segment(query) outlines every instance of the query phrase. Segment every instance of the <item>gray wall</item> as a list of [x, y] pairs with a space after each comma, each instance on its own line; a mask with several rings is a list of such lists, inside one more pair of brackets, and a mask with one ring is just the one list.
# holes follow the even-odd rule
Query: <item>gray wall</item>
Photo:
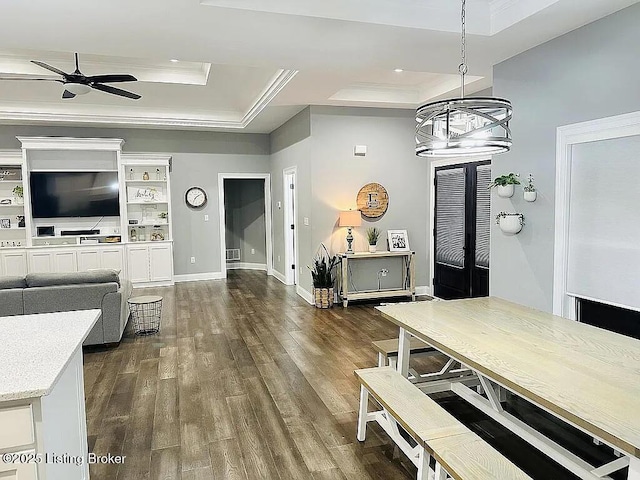
[[[221, 272], [218, 188], [218, 173], [269, 173], [269, 135], [160, 130], [138, 129], [85, 128], [58, 126], [17, 126], [0, 126], [0, 149], [19, 149], [20, 143], [15, 136], [57, 136], [76, 137], [121, 138], [125, 140], [122, 152], [153, 152], [170, 154], [173, 158], [171, 178], [171, 189], [173, 216], [172, 224], [174, 243], [174, 270], [177, 275], [216, 272]], [[202, 210], [189, 210], [184, 201], [184, 192], [193, 185], [205, 188], [208, 196], [208, 203]], [[190, 264], [190, 256], [196, 257], [196, 264]], [[209, 215], [209, 222], [204, 221], [204, 214]]]
[[490, 294], [547, 311], [552, 311], [556, 128], [561, 126], [640, 110], [640, 90], [636, 81], [640, 71], [636, 60], [640, 43], [640, 5], [635, 5], [521, 54], [494, 67], [494, 95], [511, 99], [514, 109], [513, 129], [514, 146], [511, 153], [495, 156], [493, 160], [493, 176], [514, 171], [525, 177], [532, 172], [538, 191], [538, 200], [534, 203], [524, 203], [521, 187], [511, 199], [492, 198], [492, 213], [515, 211], [524, 213], [526, 224], [519, 236], [505, 237], [494, 224], [491, 233], [491, 269]]
[[249, 263], [266, 264], [266, 237], [265, 214], [264, 180], [256, 179], [226, 179], [224, 182], [226, 242], [226, 248], [240, 249], [240, 262]]

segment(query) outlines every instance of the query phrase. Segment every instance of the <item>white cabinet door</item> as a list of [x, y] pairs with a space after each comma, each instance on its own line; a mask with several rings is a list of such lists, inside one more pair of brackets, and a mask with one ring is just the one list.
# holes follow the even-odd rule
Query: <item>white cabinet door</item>
[[[36, 463], [8, 463], [0, 462], [0, 477], [4, 480], [37, 480], [37, 475], [36, 471], [37, 465]], [[17, 452], [27, 455], [35, 456], [35, 451], [33, 450], [22, 452]]]
[[123, 252], [122, 247], [113, 247], [115, 248], [102, 249], [100, 252], [100, 268], [106, 268], [115, 270], [122, 271], [123, 267]]
[[87, 271], [93, 269], [97, 269], [101, 268], [100, 261], [100, 254], [97, 248], [96, 250], [81, 250], [77, 252], [77, 263], [78, 271]]
[[2, 265], [0, 267], [0, 271], [3, 275], [12, 276], [25, 276], [27, 273], [27, 260], [25, 251], [14, 251], [2, 253], [0, 257]]
[[150, 271], [150, 281], [172, 281], [172, 252], [170, 244], [164, 244], [160, 245], [149, 245]]
[[77, 260], [77, 256], [75, 251], [53, 251], [54, 269], [55, 273], [63, 273], [74, 272], [78, 271]]
[[54, 273], [53, 253], [49, 251], [35, 251], [33, 252], [29, 252], [28, 256], [29, 260], [29, 273]]
[[143, 245], [139, 246], [131, 246], [127, 247], [128, 265], [128, 272], [129, 280], [133, 283], [148, 282], [150, 277], [149, 266], [149, 251], [147, 245]]

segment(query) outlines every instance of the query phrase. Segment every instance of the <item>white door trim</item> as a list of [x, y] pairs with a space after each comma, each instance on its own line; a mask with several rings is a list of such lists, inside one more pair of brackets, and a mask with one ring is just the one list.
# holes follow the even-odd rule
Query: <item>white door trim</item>
[[[295, 212], [296, 207], [298, 204], [297, 181], [297, 167], [294, 166], [283, 169], [284, 206], [285, 207], [284, 224], [285, 265], [285, 271], [284, 273], [286, 285], [292, 285], [296, 284], [295, 279], [295, 274], [299, 266], [298, 255], [299, 246], [298, 235], [298, 225]], [[290, 207], [286, 181], [287, 176], [292, 174], [294, 175], [294, 214], [293, 218], [289, 218]], [[294, 242], [295, 246], [290, 245], [288, 240], [289, 234], [290, 224], [294, 224]], [[290, 268], [292, 262], [296, 267], [296, 271]], [[291, 253], [292, 246], [294, 251], [293, 259]]]
[[429, 295], [434, 296], [434, 286], [433, 281], [435, 273], [435, 202], [436, 198], [435, 183], [435, 172], [436, 168], [440, 167], [464, 164], [488, 161], [492, 160], [492, 156], [482, 156], [478, 157], [458, 157], [431, 161], [430, 166], [429, 187], [430, 209], [427, 236], [430, 240], [429, 251], [429, 272], [428, 285]]
[[266, 249], [267, 275], [273, 275], [273, 256], [272, 233], [271, 183], [270, 174], [252, 173], [218, 173], [218, 180], [219, 220], [221, 253], [220, 254], [221, 262], [221, 270], [222, 278], [227, 278], [226, 257], [225, 219], [226, 215], [224, 201], [224, 179], [260, 179], [264, 180], [265, 216]]
[[631, 136], [640, 135], [640, 112], [631, 113], [557, 127], [556, 158], [555, 222], [554, 255], [553, 308], [553, 314], [575, 319], [576, 314], [575, 299], [566, 294], [567, 278], [568, 246], [571, 185], [570, 170], [573, 146], [577, 144]]

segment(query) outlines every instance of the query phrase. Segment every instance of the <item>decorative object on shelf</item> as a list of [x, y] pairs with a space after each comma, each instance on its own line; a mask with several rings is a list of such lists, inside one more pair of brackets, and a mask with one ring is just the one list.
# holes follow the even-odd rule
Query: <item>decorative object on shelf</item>
[[356, 201], [357, 208], [365, 218], [378, 218], [385, 214], [388, 208], [389, 198], [386, 189], [378, 183], [368, 183], [359, 190]]
[[130, 187], [129, 198], [134, 202], [154, 202], [161, 201], [164, 199], [161, 191], [154, 187]]
[[497, 177], [489, 184], [488, 188], [496, 188], [499, 196], [505, 198], [511, 198], [514, 194], [514, 189], [515, 185], [520, 185], [519, 175], [511, 172], [511, 173]]
[[353, 241], [352, 229], [361, 225], [361, 212], [357, 210], [341, 211], [340, 213], [339, 222], [339, 227], [347, 227], [348, 229], [346, 238], [348, 246], [346, 252], [349, 253], [353, 253], [352, 243]]
[[496, 215], [496, 222], [499, 226], [502, 232], [508, 235], [515, 235], [521, 231], [524, 225], [524, 215], [521, 213], [513, 213], [501, 212]]
[[11, 224], [10, 219], [6, 218], [2, 218], [1, 220], [0, 218], [0, 228], [5, 229], [9, 229], [11, 228]]
[[314, 290], [314, 299], [316, 308], [320, 308], [324, 309], [332, 307], [334, 302], [334, 286], [335, 278], [334, 269], [338, 262], [338, 257], [330, 255], [324, 244], [321, 244], [317, 251], [313, 261], [313, 267], [307, 266], [311, 272]]
[[0, 200], [0, 205], [10, 205], [12, 204], [12, 200], [7, 198]]
[[129, 173], [129, 180], [134, 180], [134, 172], [133, 168], [130, 168]]
[[142, 179], [145, 180], [149, 180], [150, 176], [149, 178], [149, 174], [146, 170], [143, 174], [143, 175]]
[[162, 180], [161, 175], [160, 169], [158, 167], [156, 170], [156, 180]]
[[375, 253], [377, 248], [377, 244], [381, 231], [376, 227], [371, 227], [366, 230], [367, 238], [369, 245], [369, 253]]
[[168, 212], [159, 212], [158, 217], [166, 221], [168, 220]]
[[21, 168], [7, 168], [0, 171], [0, 182], [5, 181], [17, 181], [21, 180]]
[[428, 103], [419, 107], [416, 113], [416, 155], [421, 156], [444, 157], [482, 155], [489, 155], [506, 152], [511, 148], [512, 141], [509, 123], [512, 117], [512, 105], [508, 100], [494, 97], [483, 97], [465, 98], [465, 76], [468, 70], [466, 59], [466, 0], [462, 0], [461, 17], [461, 62], [458, 69], [461, 77], [461, 97]]
[[107, 243], [120, 243], [121, 241], [121, 237], [119, 236], [107, 236], [109, 237], [105, 237], [104, 242]]
[[537, 191], [533, 182], [533, 177], [530, 173], [527, 180], [527, 183], [524, 187], [524, 200], [528, 202], [535, 202], [537, 198]]
[[13, 193], [15, 201], [16, 204], [21, 205], [24, 203], [24, 199], [23, 194], [24, 196], [23, 186], [21, 185], [16, 185], [13, 189], [12, 193]]
[[24, 228], [25, 226], [25, 216], [23, 215], [18, 215], [16, 218], [18, 222], [18, 227], [20, 228]]
[[37, 226], [36, 228], [37, 236], [40, 237], [55, 236], [55, 227], [53, 226]]
[[142, 241], [143, 242], [147, 240], [146, 235], [146, 229], [144, 226], [140, 226], [138, 230], [138, 241]]
[[139, 220], [135, 219], [131, 219], [129, 220], [128, 221], [129, 225], [137, 225], [139, 222]]
[[137, 233], [135, 228], [132, 228], [130, 232], [130, 241], [135, 242], [138, 240], [137, 237]]
[[389, 251], [408, 251], [410, 250], [407, 230], [388, 230]]
[[185, 194], [185, 201], [187, 205], [191, 208], [200, 208], [204, 206], [207, 202], [207, 194], [203, 188], [194, 186], [188, 189]]
[[160, 227], [155, 225], [154, 230], [151, 234], [151, 238], [149, 239], [152, 241], [164, 241], [165, 239], [164, 235]]

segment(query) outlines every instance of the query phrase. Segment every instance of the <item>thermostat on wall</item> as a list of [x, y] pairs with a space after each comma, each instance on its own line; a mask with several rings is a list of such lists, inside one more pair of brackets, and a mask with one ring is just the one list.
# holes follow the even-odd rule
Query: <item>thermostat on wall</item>
[[356, 145], [354, 148], [354, 155], [357, 156], [366, 156], [367, 150], [367, 146], [365, 145]]

